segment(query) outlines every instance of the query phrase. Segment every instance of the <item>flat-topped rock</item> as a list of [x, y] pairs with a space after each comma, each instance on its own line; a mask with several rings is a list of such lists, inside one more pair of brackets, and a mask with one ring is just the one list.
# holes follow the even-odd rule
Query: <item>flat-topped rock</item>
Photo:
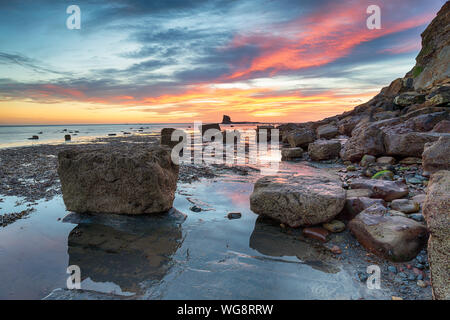
[[308, 148], [308, 152], [310, 156], [313, 161], [317, 161], [333, 159], [339, 157], [339, 153], [341, 149], [341, 144], [339, 141], [323, 140], [318, 140], [309, 144]]
[[315, 139], [315, 135], [313, 131], [309, 129], [297, 129], [297, 130], [290, 132], [287, 136], [288, 143], [289, 143], [291, 147], [301, 147], [303, 148], [308, 147], [309, 143], [313, 142]]
[[370, 212], [370, 207], [355, 217], [348, 225], [351, 232], [357, 239], [359, 243], [372, 253], [395, 262], [402, 262], [412, 260], [421, 250], [426, 243], [427, 239], [427, 230], [424, 225], [406, 217], [398, 216], [388, 216], [383, 212]]
[[250, 205], [253, 212], [273, 218], [292, 227], [306, 226], [315, 225], [332, 220], [343, 209], [345, 201], [345, 191], [342, 187], [342, 183], [338, 177], [323, 170], [309, 168], [293, 176], [267, 176], [260, 179], [255, 184], [253, 193], [250, 198]]
[[303, 149], [299, 147], [294, 147], [296, 148], [282, 148], [281, 152], [282, 158], [282, 160], [290, 160], [294, 159], [301, 158], [303, 154]]
[[434, 143], [427, 144], [424, 151], [422, 155], [423, 163], [423, 168], [426, 175], [429, 175], [440, 170], [450, 170], [450, 136], [446, 136], [440, 137], [438, 141]]
[[61, 182], [63, 197], [67, 210], [82, 213], [146, 214], [164, 212], [170, 209], [174, 200], [179, 168], [178, 166], [172, 163], [169, 148], [156, 146], [151, 147], [139, 145], [122, 147], [106, 147], [89, 150], [78, 148], [60, 152], [58, 156], [59, 165], [58, 172]]
[[404, 183], [396, 181], [379, 180], [373, 179], [356, 179], [349, 184], [352, 189], [370, 189], [373, 193], [372, 197], [375, 198], [383, 199], [386, 201], [390, 201], [401, 198], [407, 195], [409, 191], [407, 186]]

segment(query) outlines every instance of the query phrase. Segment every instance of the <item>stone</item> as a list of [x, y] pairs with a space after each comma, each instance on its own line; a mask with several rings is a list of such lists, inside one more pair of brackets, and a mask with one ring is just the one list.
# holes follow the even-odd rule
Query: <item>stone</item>
[[178, 141], [173, 141], [171, 140], [172, 134], [176, 129], [174, 128], [163, 128], [161, 131], [161, 137], [160, 144], [162, 145], [166, 145], [170, 147], [173, 147], [179, 143]]
[[392, 201], [390, 207], [394, 210], [396, 210], [407, 214], [414, 213], [418, 212], [420, 209], [420, 205], [419, 203], [412, 200], [404, 199], [397, 199]]
[[399, 161], [400, 164], [409, 165], [418, 164], [422, 164], [422, 159], [417, 157], [407, 157]]
[[410, 132], [408, 133], [400, 134], [396, 133], [392, 133], [384, 135], [384, 143], [387, 156], [388, 155], [402, 157], [421, 157], [426, 143], [433, 142], [437, 141], [439, 138], [439, 134], [432, 133], [414, 132]]
[[371, 155], [364, 155], [360, 162], [360, 164], [362, 167], [366, 167], [370, 165], [371, 164], [376, 162], [376, 157]]
[[450, 136], [444, 136], [439, 138], [437, 142], [431, 144], [427, 144], [424, 151], [422, 155], [424, 175], [429, 175], [440, 170], [450, 170]]
[[419, 222], [423, 222], [424, 220], [424, 216], [422, 214], [418, 213], [419, 214], [409, 214], [408, 217], [409, 218]]
[[231, 124], [232, 122], [230, 116], [227, 115], [223, 115], [222, 125], [223, 124]]
[[345, 224], [341, 221], [337, 220], [333, 220], [329, 222], [323, 224], [323, 228], [333, 233], [337, 233], [341, 232], [345, 230]]
[[64, 139], [65, 137], [65, 141], [71, 141], [71, 135], [65, 135]]
[[440, 105], [449, 104], [450, 102], [450, 86], [442, 86], [431, 92], [427, 97], [426, 95], [426, 100], [430, 102], [433, 105]]
[[398, 216], [387, 216], [382, 213], [370, 212], [371, 207], [362, 212], [353, 219], [348, 225], [350, 230], [364, 248], [370, 252], [383, 258], [389, 259], [394, 262], [403, 262], [411, 260], [421, 251], [427, 240], [427, 231], [426, 227], [419, 223], [407, 218]]
[[431, 273], [431, 278], [433, 294], [434, 299], [443, 300], [450, 300], [450, 269], [449, 269], [450, 253], [450, 171], [446, 170], [441, 170], [432, 175], [428, 186], [426, 200], [423, 207], [423, 212], [426, 223], [430, 233], [430, 238], [428, 242], [428, 256]]
[[313, 131], [309, 129], [299, 129], [289, 133], [287, 136], [288, 143], [293, 147], [301, 147], [303, 148], [308, 147], [309, 143], [313, 142], [315, 139], [315, 135]]
[[322, 242], [327, 242], [329, 233], [326, 229], [318, 227], [309, 227], [303, 229], [303, 236], [317, 240], [321, 241]]
[[387, 211], [386, 207], [386, 202], [381, 199], [371, 199], [367, 197], [356, 197], [354, 198], [347, 198], [345, 203], [344, 210], [339, 214], [339, 218], [345, 221], [349, 221], [353, 219], [357, 215], [364, 210], [375, 205], [379, 208], [383, 207], [385, 212]]
[[347, 199], [352, 198], [356, 198], [363, 197], [370, 198], [373, 194], [373, 192], [371, 190], [367, 189], [350, 189], [348, 190], [347, 191]]
[[339, 153], [341, 149], [341, 143], [338, 141], [322, 140], [318, 140], [309, 144], [308, 148], [308, 152], [310, 156], [313, 161], [329, 160], [339, 157]]
[[331, 139], [335, 137], [339, 133], [338, 129], [335, 125], [331, 124], [327, 124], [325, 125], [320, 126], [316, 129], [317, 137], [320, 139]]
[[388, 180], [392, 181], [394, 177], [394, 173], [391, 171], [387, 170], [383, 170], [378, 172], [372, 176], [372, 179], [384, 180]]
[[271, 138], [272, 130], [276, 128], [275, 127], [271, 125], [258, 125], [256, 129], [256, 138], [258, 142], [262, 139], [264, 140], [264, 136], [265, 134], [267, 138], [266, 142], [267, 142], [271, 141]]
[[232, 220], [233, 219], [240, 219], [242, 215], [240, 212], [231, 212], [227, 214], [228, 219]]
[[394, 165], [396, 163], [396, 159], [392, 157], [386, 156], [382, 157], [380, 157], [375, 161], [379, 164], [385, 164]]
[[35, 135], [34, 135], [30, 138], [27, 139], [32, 140], [38, 140], [39, 138], [39, 136]]
[[346, 142], [341, 150], [340, 156], [344, 161], [346, 160], [356, 162], [360, 161], [363, 156], [367, 154], [375, 156], [381, 155], [385, 154], [384, 140], [383, 139], [384, 134], [382, 130], [378, 127], [381, 122], [388, 121], [392, 121], [389, 119], [373, 123], [365, 123], [356, 127], [352, 132], [352, 137]]
[[301, 158], [303, 154], [303, 149], [299, 147], [294, 147], [296, 148], [282, 148], [281, 152], [282, 158], [282, 160], [287, 160]]
[[356, 179], [349, 184], [352, 189], [363, 189], [363, 188], [371, 190], [373, 193], [372, 198], [378, 198], [383, 199], [386, 201], [390, 201], [401, 198], [405, 196], [409, 193], [409, 189], [404, 183], [396, 181], [390, 181], [370, 179]]
[[338, 176], [332, 174], [324, 170], [311, 168], [291, 176], [267, 176], [259, 179], [256, 183], [252, 194], [250, 197], [250, 207], [253, 212], [267, 216], [293, 227], [317, 225], [332, 220], [343, 209], [345, 202], [345, 191], [342, 187], [342, 183]]
[[443, 120], [436, 124], [432, 130], [432, 132], [443, 133], [450, 133], [450, 121], [448, 120]]
[[410, 105], [423, 103], [425, 100], [425, 95], [417, 93], [417, 92], [412, 91], [410, 92], [406, 92], [401, 94], [396, 97], [395, 96], [394, 102], [395, 104], [403, 107], [410, 106]]
[[128, 214], [132, 215], [158, 213], [165, 212], [172, 208], [177, 183], [179, 167], [171, 162], [170, 148], [155, 146], [151, 147], [139, 145], [122, 147], [103, 147], [96, 149], [87, 149], [75, 148], [58, 153], [58, 173], [60, 178], [64, 203], [69, 211], [81, 213], [107, 213]]

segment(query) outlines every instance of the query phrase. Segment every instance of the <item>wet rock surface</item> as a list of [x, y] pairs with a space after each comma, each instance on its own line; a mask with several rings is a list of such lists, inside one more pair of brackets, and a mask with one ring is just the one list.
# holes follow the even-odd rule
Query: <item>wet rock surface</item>
[[259, 179], [255, 184], [253, 193], [250, 198], [250, 204], [253, 212], [269, 216], [293, 227], [305, 225], [313, 225], [329, 221], [337, 215], [343, 208], [345, 201], [345, 190], [341, 188], [341, 183], [338, 177], [321, 170], [311, 168], [310, 172], [301, 173], [293, 176], [283, 177], [270, 176]]

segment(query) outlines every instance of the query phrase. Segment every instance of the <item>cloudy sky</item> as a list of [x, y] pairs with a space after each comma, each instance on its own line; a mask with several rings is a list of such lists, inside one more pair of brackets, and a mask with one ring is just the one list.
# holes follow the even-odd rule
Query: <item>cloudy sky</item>
[[[212, 0], [73, 0], [69, 1], [55, 0], [17, 1], [0, 1], [0, 124], [115, 123], [146, 123], [208, 121], [220, 121], [224, 113], [236, 121], [298, 122], [318, 119], [340, 113], [368, 100], [382, 88], [411, 69], [420, 50], [420, 35], [446, 0]], [[371, 4], [381, 7], [381, 30], [369, 30], [366, 25], [367, 9]], [[81, 10], [81, 30], [69, 30], [66, 26], [68, 5], [78, 5]]]

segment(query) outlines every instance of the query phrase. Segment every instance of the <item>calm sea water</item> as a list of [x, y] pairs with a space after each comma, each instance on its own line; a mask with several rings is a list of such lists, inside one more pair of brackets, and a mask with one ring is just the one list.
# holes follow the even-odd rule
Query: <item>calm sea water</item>
[[[5, 148], [27, 146], [42, 144], [56, 144], [65, 143], [65, 135], [71, 134], [71, 141], [67, 143], [80, 143], [87, 142], [96, 138], [107, 137], [111, 134], [116, 134], [116, 136], [129, 136], [124, 133], [135, 134], [159, 134], [162, 128], [170, 127], [187, 130], [194, 128], [194, 123], [163, 123], [159, 124], [113, 124], [91, 125], [46, 125], [42, 126], [34, 125], [12, 126], [0, 126], [0, 149]], [[245, 124], [234, 124], [232, 125], [220, 125], [224, 129], [245, 129], [255, 128], [257, 125]], [[29, 140], [33, 136], [38, 136], [39, 140]]]

